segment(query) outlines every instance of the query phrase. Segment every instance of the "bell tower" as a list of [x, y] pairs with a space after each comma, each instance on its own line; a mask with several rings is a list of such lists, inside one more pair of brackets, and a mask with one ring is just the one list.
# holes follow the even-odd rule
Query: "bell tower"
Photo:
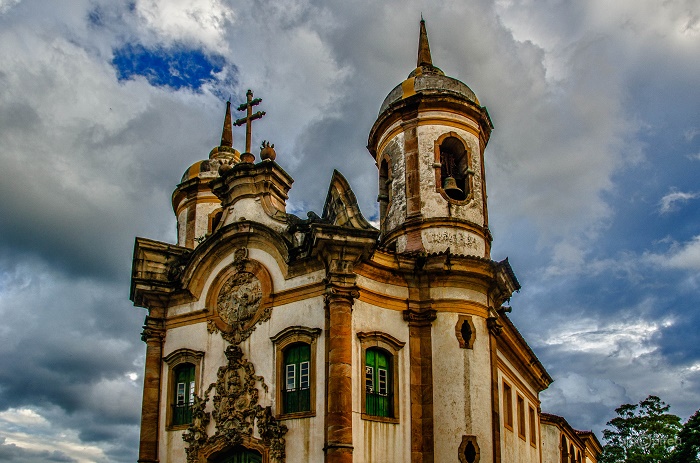
[[385, 99], [369, 135], [368, 148], [379, 169], [379, 197], [382, 240], [385, 246], [398, 252], [444, 252], [449, 248], [451, 253], [490, 258], [491, 235], [489, 231], [484, 170], [484, 151], [493, 128], [487, 109], [481, 106], [474, 92], [459, 80], [446, 76], [432, 61], [425, 23], [421, 19], [417, 64], [406, 80], [395, 87]]

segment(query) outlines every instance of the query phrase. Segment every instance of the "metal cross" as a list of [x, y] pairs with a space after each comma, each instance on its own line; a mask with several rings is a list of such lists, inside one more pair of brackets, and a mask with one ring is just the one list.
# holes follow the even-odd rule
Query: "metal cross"
[[259, 98], [253, 99], [253, 92], [249, 89], [246, 94], [247, 98], [247, 102], [240, 105], [237, 109], [239, 111], [247, 110], [247, 116], [242, 118], [237, 119], [234, 123], [235, 126], [240, 126], [246, 123], [246, 145], [245, 152], [250, 153], [251, 148], [252, 126], [252, 122], [253, 120], [262, 118], [266, 113], [263, 111], [259, 111], [253, 114], [252, 111], [253, 106], [257, 105], [263, 100]]

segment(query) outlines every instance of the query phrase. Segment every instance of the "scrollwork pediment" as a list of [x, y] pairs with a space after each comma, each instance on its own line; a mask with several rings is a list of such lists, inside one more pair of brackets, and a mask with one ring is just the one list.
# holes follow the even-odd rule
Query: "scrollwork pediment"
[[[285, 435], [288, 429], [275, 419], [269, 406], [264, 407], [259, 404], [259, 393], [258, 386], [267, 392], [268, 388], [262, 376], [256, 375], [254, 365], [245, 358], [240, 346], [232, 345], [226, 348], [227, 364], [219, 368], [216, 382], [211, 384], [205, 392], [202, 398], [196, 396], [193, 407], [193, 423], [183, 435], [183, 439], [187, 442], [187, 463], [196, 463], [209, 456], [212, 451], [224, 447], [233, 447], [240, 444], [246, 440], [255, 439], [254, 432], [256, 427], [263, 446], [268, 450], [270, 462], [281, 463], [285, 462]], [[214, 390], [213, 411], [207, 412], [206, 408], [211, 390]], [[216, 431], [211, 437], [207, 432], [207, 426], [212, 418], [214, 420]]]

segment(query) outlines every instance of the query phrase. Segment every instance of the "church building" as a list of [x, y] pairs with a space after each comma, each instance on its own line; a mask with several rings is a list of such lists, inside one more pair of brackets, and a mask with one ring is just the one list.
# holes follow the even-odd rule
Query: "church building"
[[[251, 153], [252, 123], [266, 114], [253, 109], [262, 102], [249, 89], [246, 102], [237, 107], [244, 115], [234, 122], [228, 102], [220, 145], [186, 170], [172, 197], [178, 232], [177, 245], [138, 237], [135, 244], [130, 297], [136, 306], [148, 309], [142, 336], [146, 348], [139, 463], [224, 462], [433, 463], [595, 463], [601, 447], [592, 433], [574, 431], [563, 418], [541, 412], [539, 395], [553, 380], [507, 315], [509, 297], [521, 287], [507, 259], [492, 261], [484, 164], [485, 149], [494, 126], [488, 113], [470, 88], [433, 65], [425, 25], [421, 19], [417, 67], [386, 96], [370, 133], [364, 162], [377, 164], [379, 221], [377, 229], [362, 215], [348, 181], [337, 171], [333, 173], [321, 217], [310, 211], [305, 219], [286, 212], [286, 202], [293, 179], [276, 160], [274, 145], [264, 141], [258, 156]], [[245, 152], [234, 149], [232, 125], [246, 125]]]

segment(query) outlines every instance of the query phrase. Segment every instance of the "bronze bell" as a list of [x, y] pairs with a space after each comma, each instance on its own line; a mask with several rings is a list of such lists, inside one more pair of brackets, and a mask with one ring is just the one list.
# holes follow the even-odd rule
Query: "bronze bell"
[[455, 178], [451, 176], [445, 178], [443, 184], [443, 188], [446, 193], [452, 198], [464, 198], [464, 193], [457, 185]]

